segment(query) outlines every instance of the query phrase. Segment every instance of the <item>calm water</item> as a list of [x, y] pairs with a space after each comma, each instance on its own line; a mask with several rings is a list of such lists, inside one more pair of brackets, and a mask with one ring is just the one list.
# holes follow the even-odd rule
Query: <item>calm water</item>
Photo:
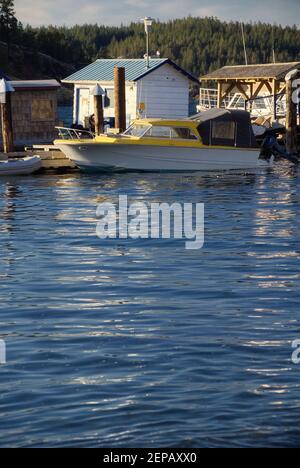
[[[282, 167], [271, 172], [248, 176], [230, 175], [215, 177], [128, 174], [88, 176], [83, 174], [39, 176], [0, 180], [0, 336], [7, 344], [7, 365], [0, 365], [0, 446], [174, 447], [237, 446], [300, 446], [300, 367], [291, 362], [291, 341], [300, 338], [299, 270], [300, 172]], [[206, 202], [206, 242], [203, 251], [186, 251], [182, 241], [143, 240], [101, 241], [95, 236], [97, 202], [116, 201], [119, 194], [129, 194], [133, 200], [176, 202]]]

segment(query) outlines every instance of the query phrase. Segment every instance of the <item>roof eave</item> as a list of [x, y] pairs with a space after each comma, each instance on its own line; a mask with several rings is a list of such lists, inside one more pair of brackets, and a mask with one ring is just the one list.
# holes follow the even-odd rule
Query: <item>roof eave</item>
[[[72, 84], [76, 85], [77, 84], [90, 85], [94, 85], [100, 83], [108, 84], [112, 84], [115, 82], [112, 80], [62, 80], [62, 83], [68, 84]], [[126, 80], [125, 82], [126, 84], [130, 83], [131, 84], [135, 82], [132, 80]]]
[[219, 77], [205, 76], [207, 77], [201, 77], [201, 81], [226, 81], [231, 81], [250, 80], [270, 80], [277, 79], [275, 80], [282, 79], [284, 78], [282, 76], [264, 77]]
[[[131, 80], [126, 80], [126, 82], [131, 83], [137, 82], [145, 77], [152, 72], [167, 64], [168, 64], [174, 68], [180, 73], [184, 75], [189, 81], [195, 83], [200, 86], [201, 83], [198, 78], [197, 78], [188, 72], [183, 69], [171, 60], [166, 58], [167, 59], [162, 59], [160, 63], [149, 68], [145, 68], [144, 73]], [[62, 83], [69, 84], [85, 84], [89, 83], [94, 84], [103, 81], [109, 82], [113, 82], [113, 80], [109, 81], [105, 80], [84, 80], [72, 79], [72, 75], [62, 80]]]
[[164, 61], [151, 70], [151, 68], [145, 71], [145, 73], [136, 78], [134, 81], [138, 81], [146, 76], [153, 71], [156, 70], [165, 65], [168, 64], [174, 68], [179, 72], [189, 79], [189, 81], [197, 83], [200, 87], [201, 83], [195, 76], [194, 76], [179, 66], [174, 62], [170, 59], [165, 59], [165, 61]]

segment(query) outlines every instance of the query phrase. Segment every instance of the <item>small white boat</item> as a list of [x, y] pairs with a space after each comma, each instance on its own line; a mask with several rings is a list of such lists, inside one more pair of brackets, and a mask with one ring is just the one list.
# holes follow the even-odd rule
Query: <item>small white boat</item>
[[0, 160], [0, 176], [29, 175], [39, 170], [42, 164], [40, 156], [33, 156], [31, 157], [19, 158], [13, 159], [9, 159], [4, 161]]
[[211, 171], [246, 170], [269, 166], [268, 161], [260, 159], [260, 149], [256, 141], [251, 124], [250, 115], [244, 111], [229, 111], [221, 109], [217, 109], [183, 120], [172, 120], [152, 119], [136, 120], [122, 135], [104, 135], [91, 139], [87, 139], [73, 131], [61, 132], [62, 139], [55, 141], [55, 145], [80, 168], [87, 171], [127, 170], [140, 171]]

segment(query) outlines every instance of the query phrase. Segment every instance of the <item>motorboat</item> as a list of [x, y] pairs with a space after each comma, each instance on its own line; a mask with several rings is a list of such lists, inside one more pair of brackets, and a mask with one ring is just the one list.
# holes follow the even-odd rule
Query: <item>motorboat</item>
[[86, 171], [130, 170], [137, 171], [175, 171], [179, 172], [196, 171], [212, 171], [245, 170], [268, 166], [269, 162], [260, 158], [260, 149], [257, 143], [251, 124], [250, 114], [244, 111], [233, 111], [221, 109], [214, 109], [195, 116], [189, 119], [174, 120], [160, 119], [144, 119], [134, 121], [130, 127], [122, 134], [108, 134], [95, 137], [90, 139], [75, 130], [69, 129], [60, 129], [60, 138], [53, 143], [71, 160], [80, 168]]
[[42, 164], [40, 156], [32, 156], [30, 157], [10, 159], [5, 159], [2, 157], [0, 161], [0, 176], [30, 175], [36, 172], [41, 169]]

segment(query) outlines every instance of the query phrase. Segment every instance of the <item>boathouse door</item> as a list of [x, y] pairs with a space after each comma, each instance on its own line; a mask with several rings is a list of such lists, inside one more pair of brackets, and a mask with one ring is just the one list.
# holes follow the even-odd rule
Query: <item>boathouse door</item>
[[90, 109], [90, 89], [88, 88], [79, 88], [78, 91], [78, 99], [77, 120], [78, 124], [85, 126], [86, 122], [86, 119], [89, 118], [92, 113]]

